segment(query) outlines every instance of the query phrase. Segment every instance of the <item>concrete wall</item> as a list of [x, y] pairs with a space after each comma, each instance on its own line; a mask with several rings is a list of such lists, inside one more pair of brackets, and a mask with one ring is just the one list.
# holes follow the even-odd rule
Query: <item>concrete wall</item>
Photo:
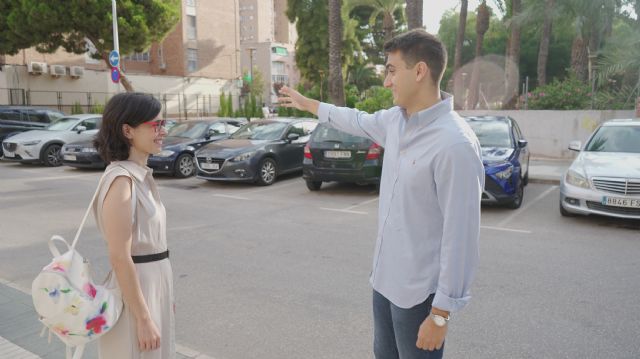
[[574, 152], [568, 151], [569, 142], [575, 140], [585, 142], [596, 127], [603, 122], [610, 119], [634, 118], [636, 112], [632, 110], [620, 111], [613, 110], [605, 111], [565, 111], [543, 110], [515, 111], [496, 111], [476, 110], [474, 111], [458, 111], [463, 116], [477, 116], [486, 115], [509, 116], [516, 120], [529, 144], [532, 156], [569, 159], [574, 157]]

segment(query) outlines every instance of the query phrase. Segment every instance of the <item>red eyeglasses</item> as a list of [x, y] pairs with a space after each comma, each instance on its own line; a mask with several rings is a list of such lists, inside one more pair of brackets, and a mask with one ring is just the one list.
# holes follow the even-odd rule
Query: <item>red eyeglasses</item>
[[161, 128], [165, 128], [166, 122], [167, 121], [163, 119], [161, 120], [156, 120], [152, 121], [144, 122], [144, 124], [148, 124], [152, 126], [156, 133], [160, 131]]

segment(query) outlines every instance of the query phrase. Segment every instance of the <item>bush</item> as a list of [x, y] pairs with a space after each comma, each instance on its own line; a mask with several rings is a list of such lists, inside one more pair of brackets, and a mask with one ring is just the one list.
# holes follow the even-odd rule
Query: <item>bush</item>
[[552, 110], [572, 110], [589, 109], [591, 102], [591, 90], [589, 84], [583, 83], [573, 75], [561, 81], [557, 79], [551, 83], [537, 88], [528, 95], [528, 109], [532, 109], [541, 110], [545, 109]]
[[105, 111], [104, 110], [105, 105], [99, 103], [95, 103], [92, 107], [90, 112], [94, 114], [101, 114]]
[[385, 88], [381, 86], [374, 86], [367, 90], [364, 95], [362, 101], [356, 103], [355, 107], [360, 110], [369, 113], [373, 113], [379, 110], [393, 107], [393, 96], [391, 90]]
[[221, 117], [228, 117], [227, 105], [227, 101], [224, 92], [222, 92], [220, 96], [219, 103], [219, 107], [218, 116]]
[[80, 114], [84, 113], [82, 107], [79, 102], [76, 101], [73, 105], [71, 109], [71, 115]]

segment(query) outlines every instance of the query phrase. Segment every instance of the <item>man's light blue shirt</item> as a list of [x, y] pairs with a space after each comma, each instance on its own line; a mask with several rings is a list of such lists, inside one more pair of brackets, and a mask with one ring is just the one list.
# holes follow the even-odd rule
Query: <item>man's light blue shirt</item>
[[338, 107], [321, 102], [318, 111], [319, 120], [347, 133], [368, 138], [385, 148], [380, 189], [377, 238], [370, 281], [374, 289], [400, 308], [410, 308], [423, 302], [430, 294], [435, 293], [432, 306], [454, 313], [463, 308], [470, 299], [470, 286], [477, 270], [479, 254], [480, 202], [484, 184], [484, 173], [479, 142], [470, 127], [453, 109], [453, 97], [442, 92], [443, 100], [431, 107], [407, 117], [405, 110], [395, 107], [370, 114], [354, 109]]

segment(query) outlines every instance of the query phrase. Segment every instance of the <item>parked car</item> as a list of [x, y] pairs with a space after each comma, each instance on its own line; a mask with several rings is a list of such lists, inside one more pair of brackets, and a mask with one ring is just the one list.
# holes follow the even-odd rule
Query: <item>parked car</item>
[[242, 119], [220, 119], [195, 120], [191, 120], [179, 123], [170, 129], [163, 142], [163, 148], [161, 152], [155, 155], [150, 156], [148, 160], [148, 166], [154, 170], [154, 173], [168, 173], [180, 178], [189, 177], [195, 174], [196, 170], [194, 162], [194, 153], [203, 146], [212, 142], [222, 139], [228, 138], [230, 134], [236, 132], [246, 121]]
[[[93, 144], [93, 137], [89, 140], [69, 143], [62, 146], [61, 153], [62, 164], [72, 167], [81, 168], [95, 168], [100, 169], [105, 168], [107, 164], [105, 162], [99, 154]], [[164, 128], [169, 129], [175, 125], [178, 122], [174, 120], [167, 120]]]
[[62, 162], [60, 154], [60, 150], [65, 143], [75, 142], [83, 140], [90, 140], [98, 131], [101, 121], [101, 115], [91, 114], [83, 114], [64, 117], [55, 122], [42, 130], [33, 130], [17, 134], [9, 138], [2, 142], [2, 146], [5, 154], [4, 160], [13, 161], [19, 161], [23, 163], [42, 163], [48, 166], [60, 166]]
[[480, 143], [485, 171], [485, 186], [482, 197], [482, 203], [503, 205], [515, 210], [521, 206], [524, 194], [524, 188], [528, 182], [530, 154], [528, 148], [528, 141], [524, 138], [516, 120], [506, 116], [479, 116], [475, 117], [464, 117], [475, 133]]
[[256, 182], [261, 185], [272, 185], [277, 177], [282, 174], [302, 170], [303, 149], [309, 139], [310, 135], [317, 125], [317, 121], [312, 119], [278, 118], [251, 122], [245, 125], [227, 139], [208, 144], [196, 153], [197, 177], [203, 179], [213, 181], [235, 181]]
[[303, 177], [309, 190], [314, 191], [319, 190], [323, 182], [349, 182], [361, 184], [374, 184], [379, 187], [382, 168], [383, 148], [369, 139], [348, 134], [325, 125], [320, 124], [315, 130], [304, 149], [303, 170]]
[[633, 120], [615, 120], [607, 121], [597, 128], [587, 141], [583, 149], [580, 141], [572, 141], [568, 149], [580, 152], [561, 180], [560, 193], [560, 213], [564, 216], [597, 214], [607, 216], [623, 218], [640, 219], [640, 119]]
[[[50, 109], [27, 106], [0, 106], [0, 143], [10, 136], [22, 132], [37, 129], [43, 129], [58, 119], [64, 117], [63, 113], [59, 111]], [[4, 154], [0, 147], [0, 157]]]
[[78, 168], [105, 168], [107, 165], [97, 151], [93, 144], [93, 139], [66, 144], [62, 146], [61, 151], [62, 164], [65, 165]]

